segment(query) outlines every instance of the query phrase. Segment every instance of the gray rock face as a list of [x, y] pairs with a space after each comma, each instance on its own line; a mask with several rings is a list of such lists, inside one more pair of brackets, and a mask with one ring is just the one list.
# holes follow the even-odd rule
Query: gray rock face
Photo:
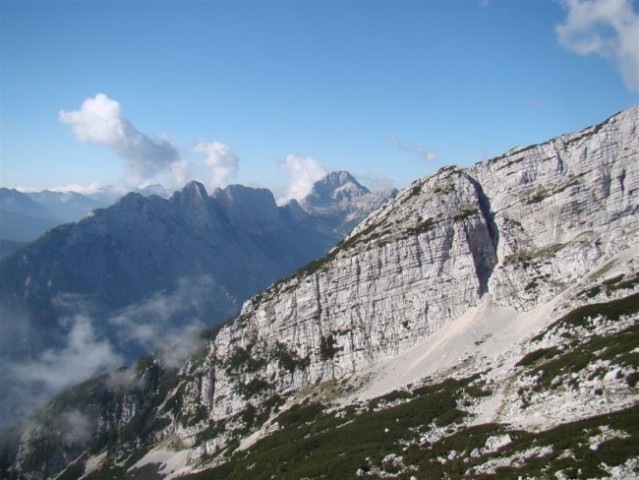
[[556, 292], [561, 285], [541, 285], [537, 280], [546, 275], [565, 285], [578, 278], [597, 258], [609, 256], [635, 239], [639, 207], [637, 192], [639, 184], [637, 153], [639, 146], [637, 107], [612, 118], [601, 124], [578, 133], [559, 137], [547, 143], [509, 152], [506, 156], [475, 166], [467, 172], [480, 182], [490, 203], [500, 235], [497, 251], [500, 263], [490, 281], [490, 290], [499, 301], [528, 310]]
[[[95, 210], [80, 222], [61, 226], [50, 231], [37, 241], [0, 260], [0, 364], [2, 383], [9, 385], [0, 394], [0, 429], [33, 404], [21, 401], [24, 396], [35, 397], [34, 404], [52, 393], [21, 373], [22, 364], [33, 362], [30, 372], [39, 372], [42, 365], [51, 365], [52, 369], [66, 370], [60, 359], [78, 355], [73, 346], [79, 328], [90, 333], [89, 340], [102, 343], [108, 352], [83, 374], [82, 378], [102, 371], [113, 362], [131, 363], [151, 350], [195, 329], [221, 322], [238, 313], [243, 301], [299, 267], [325, 253], [342, 238], [346, 220], [339, 215], [340, 209], [356, 211], [359, 219], [378, 206], [379, 195], [367, 207], [365, 195], [358, 197], [358, 207], [349, 209], [347, 199], [342, 199], [338, 209], [317, 217], [295, 205], [277, 207], [271, 191], [234, 185], [208, 193], [202, 184], [191, 182], [167, 199], [130, 192], [108, 208]], [[353, 178], [349, 177], [328, 187], [338, 189]], [[76, 381], [75, 372], [60, 373]]]
[[[237, 320], [223, 329], [211, 345], [209, 363], [200, 367], [200, 389], [193, 385], [191, 402], [204, 404], [212, 419], [219, 420], [240, 412], [248, 403], [242, 387], [257, 378], [270, 386], [270, 392], [281, 394], [299, 390], [317, 382], [343, 378], [385, 358], [391, 358], [477, 305], [484, 294], [491, 294], [497, 303], [526, 311], [536, 307], [593, 267], [596, 262], [637, 241], [638, 226], [639, 108], [634, 108], [580, 133], [562, 136], [542, 145], [512, 151], [503, 156], [463, 170], [451, 166], [411, 185], [359, 226], [320, 262], [316, 262], [247, 302]], [[259, 367], [245, 372], [224, 367], [239, 354], [249, 353]], [[283, 348], [304, 367], [285, 370], [273, 360], [278, 349]]]

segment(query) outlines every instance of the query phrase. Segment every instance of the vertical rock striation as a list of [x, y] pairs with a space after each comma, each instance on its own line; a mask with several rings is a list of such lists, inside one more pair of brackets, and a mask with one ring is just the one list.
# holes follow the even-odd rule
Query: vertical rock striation
[[[519, 149], [464, 170], [451, 166], [414, 183], [361, 224], [329, 254], [245, 303], [239, 319], [222, 329], [212, 345], [208, 365], [200, 367], [204, 377], [216, 380], [207, 393], [200, 392], [212, 419], [222, 419], [241, 411], [249, 403], [272, 393], [292, 392], [324, 380], [339, 379], [361, 370], [378, 360], [395, 356], [478, 304], [482, 296], [489, 293], [497, 303], [527, 311], [547, 300], [603, 259], [636, 241], [638, 228], [639, 108], [630, 109], [580, 133], [561, 136], [543, 144]], [[253, 369], [241, 372], [225, 367], [240, 352], [245, 352], [256, 361]], [[283, 348], [300, 361], [300, 368], [284, 369], [275, 361], [277, 348]], [[253, 398], [247, 397], [243, 386], [256, 379], [263, 381], [264, 389]]]

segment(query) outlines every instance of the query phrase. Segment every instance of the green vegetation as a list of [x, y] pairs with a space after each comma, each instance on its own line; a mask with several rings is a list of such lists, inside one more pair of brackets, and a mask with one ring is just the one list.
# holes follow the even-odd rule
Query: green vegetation
[[615, 292], [620, 291], [618, 290], [633, 289], [639, 282], [639, 275], [628, 279], [624, 280], [625, 276], [622, 274], [615, 277], [605, 280], [599, 284], [586, 290], [579, 292], [578, 296], [589, 298], [593, 298], [602, 293], [608, 296]]
[[444, 195], [451, 193], [455, 191], [455, 184], [451, 182], [446, 184], [441, 184], [437, 186], [433, 189], [433, 193], [437, 195], [441, 194]]
[[240, 384], [240, 394], [246, 399], [258, 396], [269, 390], [273, 386], [265, 380], [257, 377], [252, 379], [246, 384]]
[[[613, 334], [593, 335], [581, 340], [574, 340], [570, 348], [563, 351], [556, 347], [537, 350], [526, 355], [517, 365], [522, 366], [535, 366], [525, 374], [536, 378], [535, 384], [531, 387], [533, 391], [563, 387], [578, 387], [578, 380], [572, 375], [583, 371], [590, 365], [598, 361], [608, 362], [609, 367], [598, 369], [591, 373], [590, 378], [602, 377], [615, 366], [632, 367], [639, 370], [639, 353], [635, 351], [639, 342], [639, 324], [636, 323]], [[606, 312], [609, 319], [617, 319], [622, 314], [631, 310], [639, 311], [639, 295], [632, 300], [625, 299], [605, 304], [597, 304], [584, 307], [575, 315], [571, 313], [559, 321], [555, 328], [561, 325], [585, 325], [586, 320], [592, 316]], [[636, 383], [636, 378], [629, 374], [625, 381], [632, 388]], [[528, 400], [528, 392], [520, 389], [519, 394], [525, 404]]]
[[553, 257], [558, 252], [563, 249], [566, 245], [559, 243], [551, 245], [535, 250], [521, 250], [505, 257], [504, 260], [504, 265], [519, 264], [526, 268], [535, 262]]
[[462, 221], [478, 214], [478, 210], [476, 208], [470, 207], [464, 207], [452, 218], [456, 222]]
[[[578, 326], [585, 327], [589, 327], [589, 320], [600, 315], [610, 320], [617, 321], [623, 315], [629, 315], [639, 312], [639, 293], [637, 293], [626, 297], [606, 302], [590, 304], [577, 308], [552, 324], [548, 330], [555, 330], [561, 327], [574, 327]], [[539, 340], [541, 337], [537, 335], [532, 341]]]
[[[601, 468], [602, 463], [613, 466], [623, 464], [626, 460], [639, 455], [639, 405], [620, 412], [568, 423], [546, 431], [536, 433], [519, 431], [511, 432], [512, 443], [499, 451], [499, 456], [508, 457], [518, 452], [522, 452], [534, 447], [550, 447], [550, 452], [544, 455], [528, 457], [522, 465], [511, 464], [511, 466], [497, 468], [496, 475], [472, 475], [472, 478], [486, 478], [514, 479], [532, 476], [543, 478], [556, 478], [556, 473], [562, 471], [568, 478], [575, 479], [598, 478], [608, 475]], [[589, 439], [606, 427], [619, 431], [631, 437], [623, 439], [619, 438], [603, 441], [596, 450], [590, 448]]]
[[273, 349], [271, 353], [273, 358], [277, 361], [280, 368], [289, 372], [292, 373], [296, 370], [305, 370], [310, 364], [310, 357], [308, 356], [303, 358], [298, 355], [297, 352], [288, 349], [286, 345], [278, 341]]
[[386, 397], [386, 401], [401, 398], [406, 402], [388, 408], [376, 410], [382, 400], [378, 399], [365, 407], [362, 413], [357, 413], [353, 407], [337, 412], [328, 411], [326, 407], [317, 403], [295, 406], [279, 415], [276, 420], [281, 429], [270, 436], [261, 440], [246, 452], [235, 452], [228, 463], [204, 472], [186, 476], [190, 479], [221, 478], [232, 479], [249, 477], [256, 480], [269, 479], [274, 476], [279, 479], [320, 478], [354, 478], [358, 470], [367, 471], [384, 465], [383, 459], [389, 452], [401, 452], [402, 444], [429, 430], [432, 424], [447, 425], [464, 417], [464, 412], [458, 410], [456, 401], [466, 382], [449, 380], [443, 383], [418, 389], [412, 392], [395, 392]]
[[252, 355], [252, 351], [255, 345], [250, 343], [244, 348], [240, 346], [236, 347], [232, 354], [227, 358], [223, 365], [223, 367], [229, 375], [241, 372], [248, 373], [253, 373], [263, 368], [266, 364], [266, 359]]
[[325, 337], [322, 335], [320, 342], [320, 358], [324, 361], [328, 361], [333, 359], [336, 354], [339, 350], [336, 346], [336, 341], [332, 333]]
[[403, 201], [404, 201], [405, 204], [407, 202], [414, 197], [420, 195], [422, 191], [422, 185], [416, 185], [411, 188], [410, 192]]
[[549, 359], [553, 357], [561, 352], [560, 348], [556, 346], [547, 348], [543, 348], [530, 352], [523, 357], [515, 366], [518, 367], [525, 366], [529, 366], [539, 362], [540, 361]]
[[539, 203], [552, 194], [546, 190], [542, 188], [542, 189], [537, 190], [534, 194], [527, 199], [526, 203], [528, 204], [532, 204]]
[[492, 164], [506, 158], [510, 157], [514, 157], [507, 163], [499, 167], [499, 170], [503, 169], [515, 164], [519, 163], [525, 159], [526, 157], [521, 154], [529, 150], [539, 147], [539, 144], [533, 144], [528, 146], [517, 149], [512, 150], [501, 155], [488, 160], [487, 161], [488, 164]]
[[423, 220], [414, 227], [411, 227], [405, 230], [404, 234], [407, 236], [411, 236], [418, 235], [425, 233], [432, 229], [435, 223], [434, 219], [428, 218], [429, 219]]
[[[335, 412], [318, 403], [297, 405], [276, 417], [281, 430], [260, 441], [247, 451], [233, 453], [226, 464], [186, 476], [189, 480], [225, 478], [229, 480], [251, 478], [256, 480], [331, 479], [356, 478], [358, 472], [366, 478], [380, 479], [391, 473], [400, 480], [409, 480], [411, 476], [429, 479], [447, 478], [512, 479], [531, 477], [554, 478], [560, 470], [569, 478], [588, 478], [606, 476], [602, 463], [614, 466], [639, 455], [639, 406], [614, 413], [565, 424], [549, 430], [535, 433], [508, 429], [506, 425], [493, 424], [465, 427], [455, 421], [466, 415], [457, 409], [456, 402], [467, 383], [448, 380], [440, 384], [428, 386], [414, 391], [395, 391], [358, 408], [352, 407]], [[590, 448], [592, 438], [604, 429], [620, 432], [621, 438], [600, 439], [597, 449]], [[485, 449], [488, 438], [507, 434], [511, 440], [495, 451]], [[433, 425], [458, 425], [447, 429], [448, 433], [426, 441], [424, 434], [432, 431]], [[493, 469], [484, 474], [478, 467], [490, 461], [518, 457], [523, 460], [498, 462]], [[398, 462], [389, 461], [387, 454], [395, 454]], [[522, 456], [522, 452], [535, 452], [539, 453]], [[389, 404], [393, 406], [378, 409]]]

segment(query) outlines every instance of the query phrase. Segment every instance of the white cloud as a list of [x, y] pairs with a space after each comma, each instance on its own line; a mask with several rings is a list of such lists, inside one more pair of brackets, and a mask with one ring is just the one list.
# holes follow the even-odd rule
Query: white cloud
[[104, 93], [99, 93], [95, 97], [86, 99], [79, 110], [59, 112], [59, 121], [71, 125], [77, 139], [84, 142], [90, 142], [106, 146], [126, 161], [130, 181], [140, 183], [148, 180], [161, 172], [169, 171], [173, 164], [180, 161], [180, 157], [176, 147], [165, 139], [155, 141], [139, 131], [123, 116], [120, 105], [117, 101], [110, 99]]
[[[177, 290], [170, 293], [156, 294], [140, 302], [127, 306], [112, 316], [109, 321], [117, 330], [120, 341], [140, 346], [147, 351], [155, 351], [163, 365], [170, 367], [176, 367], [191, 354], [195, 352], [202, 344], [199, 334], [206, 326], [199, 319], [190, 317], [192, 312], [201, 310], [201, 302], [216, 289], [216, 284], [211, 276], [205, 275], [196, 279], [179, 281]], [[179, 319], [185, 318], [189, 318], [188, 322]]]
[[[187, 358], [206, 344], [200, 333], [207, 326], [196, 317], [211, 296], [228, 294], [210, 276], [205, 275], [198, 278], [180, 281], [174, 292], [158, 294], [114, 312], [111, 317], [98, 320], [98, 313], [89, 296], [70, 294], [59, 295], [54, 300], [55, 306], [73, 314], [62, 317], [59, 322], [68, 332], [61, 346], [49, 349], [32, 359], [20, 361], [0, 357], [0, 384], [6, 387], [0, 398], [0, 431], [49, 400], [60, 391], [104, 372], [112, 372], [108, 378], [109, 388], [116, 388], [137, 381], [132, 369], [118, 370], [125, 363], [124, 352], [139, 350], [154, 353], [162, 366], [168, 368], [179, 368]], [[0, 318], [13, 318], [15, 322], [0, 322], [0, 352], [9, 351], [15, 339], [37, 334], [28, 317], [18, 314], [0, 305]], [[83, 417], [73, 412], [63, 419], [69, 443], [85, 438], [88, 426]], [[99, 333], [101, 325], [118, 337], [111, 339]]]
[[58, 419], [61, 425], [61, 440], [67, 445], [75, 445], [82, 446], [87, 444], [91, 439], [95, 430], [94, 426], [97, 422], [93, 422], [83, 413], [76, 409], [73, 409], [63, 412]]
[[320, 165], [315, 159], [307, 157], [300, 157], [293, 155], [289, 155], [284, 160], [279, 163], [280, 167], [288, 171], [291, 177], [291, 182], [288, 186], [285, 195], [279, 199], [279, 203], [284, 203], [293, 199], [300, 200], [307, 196], [311, 191], [314, 183], [326, 176], [328, 172], [325, 168]]
[[239, 168], [239, 162], [240, 160], [230, 147], [223, 143], [215, 141], [213, 142], [206, 142], [202, 141], [194, 147], [195, 153], [205, 154], [205, 163], [210, 173], [210, 179], [207, 185], [212, 189], [226, 186], [228, 182], [237, 172]]
[[565, 22], [556, 26], [556, 33], [562, 46], [571, 51], [581, 55], [596, 54], [613, 63], [620, 72], [628, 89], [639, 92], [639, 15], [635, 12], [631, 0], [563, 0], [562, 4], [568, 12]]
[[407, 145], [401, 142], [395, 134], [392, 133], [388, 135], [390, 140], [394, 146], [401, 150], [407, 151], [416, 155], [424, 161], [424, 162], [429, 163], [433, 162], [437, 160], [437, 156], [435, 152], [431, 150], [419, 146], [411, 145]]
[[91, 183], [86, 185], [76, 183], [70, 184], [64, 186], [49, 188], [49, 190], [57, 192], [74, 192], [90, 196], [98, 193], [102, 191], [103, 187], [96, 182]]
[[193, 174], [193, 165], [189, 162], [185, 160], [180, 160], [171, 164], [169, 173], [172, 178], [173, 183], [169, 186], [178, 188], [183, 185], [184, 185], [192, 178]]
[[71, 326], [65, 347], [59, 350], [47, 350], [35, 360], [14, 366], [14, 374], [23, 382], [35, 382], [42, 383], [45, 387], [45, 391], [56, 392], [94, 376], [98, 373], [114, 369], [122, 365], [123, 360], [112, 348], [108, 341], [98, 339], [88, 316], [78, 315], [70, 320]]

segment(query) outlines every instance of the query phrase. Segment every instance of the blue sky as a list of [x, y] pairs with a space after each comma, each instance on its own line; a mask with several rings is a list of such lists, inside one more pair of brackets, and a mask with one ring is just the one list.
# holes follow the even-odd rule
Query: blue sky
[[231, 183], [269, 187], [281, 198], [293, 197], [326, 170], [348, 169], [369, 187], [402, 186], [447, 164], [466, 166], [519, 145], [531, 144], [596, 123], [639, 102], [639, 7], [631, 0], [312, 1], [214, 1], [4, 0], [0, 3], [1, 79], [1, 185], [34, 188], [119, 184], [138, 185], [159, 181], [171, 188], [196, 178], [211, 188]]

